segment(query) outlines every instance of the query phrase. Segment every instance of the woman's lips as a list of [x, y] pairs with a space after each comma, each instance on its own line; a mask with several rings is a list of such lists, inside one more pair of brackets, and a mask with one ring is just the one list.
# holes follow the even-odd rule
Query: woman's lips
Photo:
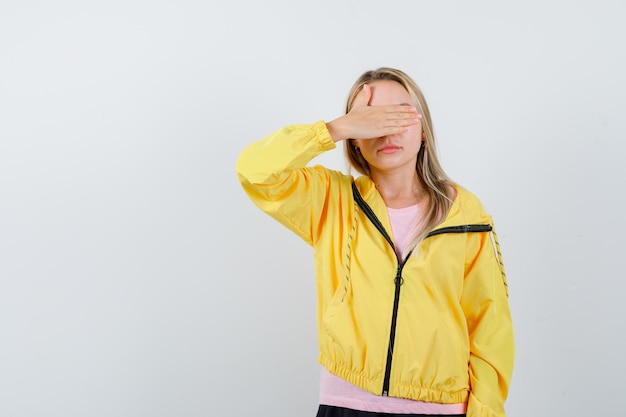
[[379, 149], [378, 152], [385, 154], [388, 154], [393, 153], [401, 149], [401, 147], [393, 145], [388, 145], [390, 146], [385, 146]]

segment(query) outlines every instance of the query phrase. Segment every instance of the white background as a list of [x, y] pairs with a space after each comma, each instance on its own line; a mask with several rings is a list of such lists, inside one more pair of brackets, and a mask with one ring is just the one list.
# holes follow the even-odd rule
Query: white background
[[[496, 221], [507, 268], [518, 351], [507, 411], [510, 416], [623, 416], [626, 363], [624, 279], [624, 144], [626, 7], [622, 1], [309, 1], [236, 1], [220, 4], [208, 1], [0, 1], [0, 416], [315, 416], [318, 378], [312, 249], [254, 207], [240, 188], [233, 167], [241, 148], [286, 124], [330, 120], [341, 113], [349, 87], [362, 72], [381, 66], [398, 67], [411, 75], [423, 89], [431, 106], [443, 164], [451, 177], [477, 194]], [[338, 170], [345, 167], [340, 150], [316, 160]]]

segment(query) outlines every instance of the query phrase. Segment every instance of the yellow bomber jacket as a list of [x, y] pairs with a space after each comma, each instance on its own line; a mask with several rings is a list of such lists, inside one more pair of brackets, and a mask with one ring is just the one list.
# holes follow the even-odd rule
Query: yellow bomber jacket
[[294, 232], [314, 248], [316, 277], [319, 360], [330, 372], [363, 389], [376, 394], [439, 403], [468, 403], [467, 417], [505, 417], [504, 404], [512, 374], [514, 357], [514, 343], [505, 276], [491, 218], [474, 195], [458, 185], [456, 198], [446, 218], [419, 246], [415, 255], [409, 256], [404, 264], [400, 263], [390, 242], [391, 229], [384, 202], [369, 177], [353, 177], [320, 166], [306, 167], [314, 157], [336, 147], [322, 121], [313, 124], [288, 126], [247, 147], [238, 158], [236, 170], [243, 188], [257, 206]]

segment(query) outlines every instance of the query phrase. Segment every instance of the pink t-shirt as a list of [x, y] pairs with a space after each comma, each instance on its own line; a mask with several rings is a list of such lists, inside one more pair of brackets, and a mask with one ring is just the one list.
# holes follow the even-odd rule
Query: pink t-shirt
[[[464, 414], [466, 410], [466, 404], [445, 404], [424, 402], [372, 394], [355, 386], [332, 374], [322, 366], [320, 378], [320, 393], [319, 400], [320, 404], [348, 408], [362, 411], [401, 414], [441, 414], [445, 415]], [[415, 237], [421, 218], [418, 205], [398, 209], [387, 208], [392, 230], [392, 234], [397, 253], [402, 257], [403, 252]]]

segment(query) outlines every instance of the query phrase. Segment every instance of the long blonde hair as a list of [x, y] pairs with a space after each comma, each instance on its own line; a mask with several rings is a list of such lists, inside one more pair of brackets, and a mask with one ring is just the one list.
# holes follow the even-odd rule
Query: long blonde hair
[[[414, 105], [421, 116], [422, 128], [422, 138], [423, 142], [417, 156], [416, 171], [418, 176], [425, 186], [428, 196], [428, 206], [422, 217], [421, 228], [417, 232], [417, 237], [409, 246], [406, 251], [411, 250], [432, 230], [445, 219], [453, 202], [451, 187], [453, 183], [446, 174], [441, 166], [437, 156], [436, 143], [430, 112], [424, 96], [417, 84], [405, 73], [397, 69], [383, 67], [376, 70], [366, 72], [359, 77], [350, 90], [346, 105], [346, 114], [350, 111], [353, 105], [355, 97], [365, 84], [379, 80], [389, 80], [397, 82], [403, 86], [411, 96]], [[360, 152], [357, 152], [352, 139], [344, 141], [344, 149], [350, 166], [363, 175], [370, 176], [370, 169], [369, 165]]]

